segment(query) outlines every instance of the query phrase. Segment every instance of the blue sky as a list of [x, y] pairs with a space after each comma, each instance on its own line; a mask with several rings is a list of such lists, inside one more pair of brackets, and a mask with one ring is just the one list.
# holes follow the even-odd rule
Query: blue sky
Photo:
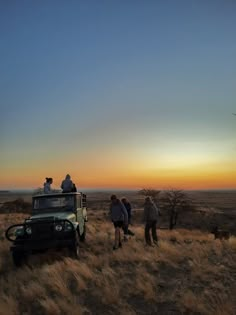
[[[0, 187], [34, 186], [50, 173], [56, 178], [64, 175], [66, 160], [69, 170], [77, 176], [82, 185], [99, 186], [99, 182], [93, 180], [99, 176], [103, 176], [102, 185], [109, 186], [110, 178], [103, 175], [114, 167], [119, 174], [125, 174], [134, 168], [128, 179], [124, 176], [117, 177], [117, 185], [124, 187], [128, 181], [132, 187], [148, 183], [147, 178], [136, 174], [157, 170], [156, 177], [152, 184], [160, 182], [158, 170], [183, 170], [183, 164], [197, 166], [228, 164], [232, 169], [227, 169], [230, 187], [236, 186], [229, 177], [235, 172], [236, 145], [235, 141], [236, 119], [232, 114], [236, 109], [236, 66], [235, 62], [236, 48], [235, 34], [236, 26], [236, 3], [232, 1], [148, 1], [0, 1], [0, 52], [0, 92], [1, 116], [0, 120], [1, 164]], [[31, 175], [21, 183], [22, 174]], [[86, 177], [89, 172], [93, 174], [89, 182]], [[36, 164], [41, 174], [34, 171]]]

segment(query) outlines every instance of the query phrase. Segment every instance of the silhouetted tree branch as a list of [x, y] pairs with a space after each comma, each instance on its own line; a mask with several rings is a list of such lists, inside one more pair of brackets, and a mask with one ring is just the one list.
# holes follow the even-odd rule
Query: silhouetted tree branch
[[163, 206], [168, 209], [169, 213], [169, 229], [173, 229], [176, 226], [177, 222], [178, 216], [181, 210], [186, 210], [192, 206], [192, 202], [191, 200], [183, 190], [171, 188], [171, 189], [164, 191], [160, 200]]
[[145, 188], [141, 190], [137, 193], [140, 195], [147, 196], [153, 197], [152, 198], [154, 201], [155, 202], [157, 203], [159, 199], [159, 195], [161, 191], [159, 190], [158, 190], [151, 188]]

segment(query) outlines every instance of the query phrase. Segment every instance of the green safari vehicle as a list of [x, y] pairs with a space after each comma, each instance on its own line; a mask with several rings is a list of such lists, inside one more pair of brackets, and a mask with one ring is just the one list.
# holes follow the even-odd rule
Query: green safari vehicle
[[14, 224], [7, 229], [5, 234], [7, 239], [12, 243], [11, 249], [13, 261], [16, 266], [21, 266], [29, 255], [45, 251], [51, 249], [58, 249], [67, 248], [71, 256], [78, 259], [79, 253], [79, 242], [85, 241], [87, 216], [86, 197], [84, 193], [75, 193], [58, 193], [37, 195], [32, 197], [32, 215], [21, 224]]

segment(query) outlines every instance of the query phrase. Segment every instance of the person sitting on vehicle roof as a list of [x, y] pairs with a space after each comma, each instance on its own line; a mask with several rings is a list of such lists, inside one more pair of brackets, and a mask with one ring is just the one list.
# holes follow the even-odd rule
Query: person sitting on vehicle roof
[[51, 178], [46, 177], [46, 183], [45, 181], [43, 190], [44, 194], [50, 194], [51, 192], [51, 184], [53, 183], [53, 179]]
[[65, 178], [62, 182], [61, 187], [63, 193], [67, 193], [72, 192], [73, 188], [73, 183], [71, 179], [71, 177], [68, 173]]

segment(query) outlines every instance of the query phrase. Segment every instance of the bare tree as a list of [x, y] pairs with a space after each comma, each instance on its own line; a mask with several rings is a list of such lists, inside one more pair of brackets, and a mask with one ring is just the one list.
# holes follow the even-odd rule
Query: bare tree
[[152, 198], [156, 204], [157, 202], [158, 204], [159, 199], [159, 195], [161, 191], [159, 190], [158, 190], [151, 188], [145, 188], [141, 190], [137, 193], [140, 195], [153, 197]]
[[173, 229], [176, 226], [178, 217], [180, 211], [183, 210], [187, 209], [191, 204], [191, 200], [183, 190], [171, 188], [171, 189], [164, 191], [162, 196], [161, 201], [165, 208], [169, 209], [169, 229]]

